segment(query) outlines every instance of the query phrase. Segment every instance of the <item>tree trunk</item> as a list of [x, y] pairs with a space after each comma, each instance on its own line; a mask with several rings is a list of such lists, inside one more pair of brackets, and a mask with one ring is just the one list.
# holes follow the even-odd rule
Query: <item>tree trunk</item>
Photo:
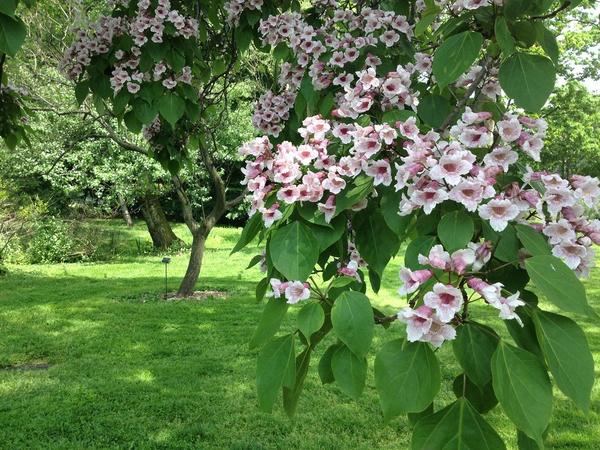
[[149, 194], [143, 199], [142, 212], [153, 242], [154, 247], [161, 249], [166, 249], [176, 242], [182, 242], [174, 233], [165, 215], [161, 205], [158, 199], [155, 195]]
[[187, 269], [184, 277], [181, 282], [180, 286], [177, 293], [177, 297], [189, 297], [195, 292], [195, 286], [200, 274], [205, 248], [206, 240], [210, 231], [201, 226], [193, 235], [192, 247]]
[[134, 224], [125, 199], [122, 195], [121, 193], [117, 193], [118, 200], [120, 209], [124, 220], [128, 227], [133, 227]]

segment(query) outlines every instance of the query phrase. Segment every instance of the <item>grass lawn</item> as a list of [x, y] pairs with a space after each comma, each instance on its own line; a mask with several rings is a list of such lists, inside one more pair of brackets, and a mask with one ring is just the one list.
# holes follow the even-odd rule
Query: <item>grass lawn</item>
[[[203, 449], [408, 449], [411, 431], [404, 417], [384, 425], [379, 408], [370, 359], [370, 371], [365, 392], [359, 401], [350, 400], [333, 385], [322, 386], [313, 367], [310, 371], [295, 419], [289, 420], [279, 404], [272, 415], [258, 412], [254, 383], [256, 351], [249, 351], [247, 343], [263, 307], [254, 300], [254, 287], [261, 275], [257, 269], [244, 270], [255, 249], [228, 256], [240, 230], [223, 228], [215, 230], [209, 241], [198, 289], [226, 290], [228, 298], [185, 301], [165, 301], [160, 298], [164, 288], [162, 255], [135, 256], [135, 250], [147, 237], [143, 223], [130, 230], [113, 221], [94, 225], [110, 228], [127, 255], [108, 263], [11, 266], [9, 276], [0, 279], [0, 449], [186, 448]], [[587, 417], [557, 390], [548, 442], [549, 449], [600, 449], [600, 383], [595, 384], [591, 413]], [[371, 300], [390, 314], [401, 307], [403, 301], [395, 294], [400, 258], [396, 258], [386, 272], [381, 293]], [[438, 352], [442, 361], [443, 395], [436, 408], [452, 400], [451, 381], [459, 372], [448, 344]], [[512, 449], [516, 447], [513, 427], [498, 408], [487, 416]], [[600, 323], [581, 319], [596, 360], [596, 375], [600, 367]], [[175, 288], [186, 267], [186, 252], [174, 256], [169, 268], [171, 289]], [[587, 283], [589, 301], [600, 313], [600, 267]], [[403, 327], [396, 323], [386, 331], [379, 326], [374, 341], [375, 351], [386, 341], [403, 335]], [[493, 309], [479, 310], [483, 322], [499, 324]], [[292, 328], [297, 309], [292, 307], [283, 328]], [[184, 226], [175, 227], [180, 237], [187, 236]], [[333, 338], [321, 344], [321, 353]]]

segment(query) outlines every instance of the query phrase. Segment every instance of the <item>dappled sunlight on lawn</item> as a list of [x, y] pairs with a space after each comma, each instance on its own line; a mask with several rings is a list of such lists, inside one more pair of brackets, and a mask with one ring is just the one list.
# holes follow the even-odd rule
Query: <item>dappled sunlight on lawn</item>
[[[254, 298], [255, 283], [262, 277], [257, 269], [244, 270], [252, 256], [260, 252], [255, 246], [229, 256], [240, 230], [218, 228], [210, 238], [202, 275], [197, 288], [227, 292], [227, 299], [162, 301], [164, 290], [164, 269], [158, 255], [143, 255], [128, 261], [91, 264], [68, 264], [10, 267], [10, 275], [0, 280], [0, 427], [6, 448], [223, 448], [248, 449], [288, 448], [319, 449], [375, 448], [379, 449], [408, 448], [410, 436], [408, 422], [402, 417], [384, 425], [375, 388], [372, 368], [375, 353], [386, 341], [403, 336], [403, 326], [395, 322], [387, 331], [378, 326], [369, 360], [370, 369], [364, 394], [357, 402], [347, 397], [334, 385], [322, 386], [315, 369], [310, 369], [295, 419], [289, 421], [278, 402], [273, 415], [258, 411], [254, 383], [256, 350], [249, 350], [247, 343], [263, 308]], [[600, 435], [600, 383], [595, 384], [591, 413], [586, 417], [557, 390], [549, 440], [549, 448], [592, 449]], [[401, 257], [396, 257], [387, 269], [379, 295], [369, 294], [374, 304], [390, 315], [403, 306], [403, 300], [396, 294]], [[442, 365], [442, 403], [452, 399], [451, 382], [459, 371], [449, 344], [438, 350]], [[600, 322], [579, 318], [594, 353], [597, 375], [600, 369]], [[514, 450], [515, 446], [514, 430], [498, 408], [487, 417]], [[174, 291], [186, 268], [187, 254], [174, 254], [169, 269], [169, 288]], [[481, 322], [495, 326], [504, 336], [508, 336], [495, 310], [478, 304], [473, 310]], [[586, 284], [591, 304], [600, 312], [600, 268]], [[132, 231], [120, 227], [127, 239], [147, 238], [139, 224]], [[293, 330], [297, 308], [291, 308], [281, 330]], [[47, 363], [47, 369], [27, 370], [14, 369], [35, 361]], [[328, 336], [317, 351], [312, 366], [335, 338]], [[184, 227], [178, 225], [175, 232], [184, 237]]]

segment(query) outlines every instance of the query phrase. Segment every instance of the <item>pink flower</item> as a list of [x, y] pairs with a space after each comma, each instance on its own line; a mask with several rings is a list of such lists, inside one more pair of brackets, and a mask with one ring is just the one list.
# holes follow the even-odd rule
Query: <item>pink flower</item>
[[136, 83], [130, 82], [127, 83], [127, 88], [128, 92], [132, 94], [136, 94], [140, 89], [140, 85]]
[[516, 314], [515, 310], [517, 307], [525, 305], [525, 302], [519, 299], [520, 292], [519, 294], [518, 290], [516, 293], [506, 298], [502, 296], [497, 303], [491, 303], [491, 305], [500, 311], [499, 316], [501, 318], [504, 320], [509, 320], [513, 319], [517, 321], [523, 327], [523, 323], [520, 317]]
[[333, 194], [338, 194], [345, 188], [346, 184], [345, 180], [337, 175], [332, 171], [327, 173], [327, 178], [323, 181], [322, 186], [325, 189], [329, 190]]
[[492, 253], [493, 244], [489, 241], [485, 241], [482, 243], [469, 242], [468, 247], [474, 251], [475, 256], [475, 260], [472, 266], [472, 270], [476, 272], [480, 270], [486, 264], [490, 261]]
[[518, 155], [516, 152], [505, 146], [506, 147], [498, 147], [494, 149], [491, 153], [486, 154], [483, 160], [484, 164], [488, 166], [493, 166], [493, 165], [501, 167], [506, 173], [509, 169], [510, 165], [514, 164], [518, 159]]
[[425, 294], [423, 298], [425, 305], [431, 308], [434, 308], [440, 320], [445, 323], [449, 323], [463, 305], [463, 299], [461, 291], [453, 286], [440, 283], [436, 283], [434, 286], [432, 291]]
[[450, 199], [465, 206], [466, 210], [473, 212], [477, 210], [477, 208], [484, 198], [494, 194], [494, 188], [485, 186], [479, 181], [462, 181], [462, 182], [453, 187], [449, 194]]
[[563, 208], [573, 206], [576, 202], [573, 192], [567, 189], [561, 188], [551, 188], [546, 190], [542, 199], [546, 202], [549, 212], [554, 215], [559, 213]]
[[513, 117], [508, 119], [498, 122], [498, 131], [500, 136], [504, 142], [511, 142], [515, 141], [521, 136], [522, 126], [516, 118]]
[[433, 318], [432, 317], [434, 313], [433, 309], [423, 305], [415, 309], [408, 307], [405, 308], [397, 314], [398, 319], [406, 323], [407, 337], [408, 341], [413, 342], [421, 340], [429, 331], [433, 322]]
[[465, 272], [467, 267], [472, 265], [475, 261], [475, 254], [473, 250], [469, 248], [455, 251], [451, 256], [451, 266], [453, 271], [459, 275], [463, 275]]
[[262, 215], [265, 227], [269, 227], [277, 220], [281, 219], [282, 215], [281, 211], [278, 210], [279, 205], [276, 203], [267, 209], [265, 208], [260, 208], [259, 211]]
[[576, 238], [576, 233], [572, 226], [570, 222], [564, 219], [560, 219], [556, 222], [550, 223], [545, 226], [542, 231], [544, 235], [550, 237], [549, 242], [551, 245], [555, 245], [565, 241], [574, 241]]
[[431, 325], [428, 332], [422, 337], [422, 341], [431, 343], [434, 347], [438, 348], [447, 340], [451, 340], [455, 339], [456, 335], [456, 331], [454, 327], [438, 319], [437, 315], [434, 315], [432, 321]]
[[552, 248], [552, 253], [553, 255], [562, 259], [568, 267], [574, 270], [585, 260], [587, 253], [586, 247], [577, 243], [568, 241], [564, 241], [557, 245]]
[[421, 285], [427, 281], [433, 276], [433, 272], [430, 270], [418, 270], [414, 272], [407, 268], [402, 268], [399, 275], [403, 285], [399, 288], [398, 293], [401, 295], [406, 295], [410, 293], [415, 292]]
[[308, 283], [304, 283], [300, 281], [295, 281], [287, 283], [285, 290], [285, 296], [288, 304], [295, 304], [302, 300], [306, 300], [310, 298], [310, 292]]
[[283, 186], [277, 193], [277, 199], [284, 202], [284, 203], [291, 204], [295, 203], [298, 199], [299, 196], [298, 187], [291, 185], [287, 186]]
[[271, 277], [270, 282], [271, 288], [271, 292], [267, 295], [275, 298], [279, 298], [283, 295], [288, 284], [287, 282], [283, 282], [277, 279]]
[[365, 173], [370, 176], [374, 179], [373, 185], [376, 186], [380, 185], [389, 186], [392, 181], [391, 169], [389, 163], [385, 160], [380, 160], [374, 162], [367, 167]]
[[509, 200], [498, 199], [494, 199], [486, 204], [479, 207], [479, 214], [482, 219], [489, 220], [491, 226], [495, 231], [500, 232], [504, 230], [508, 224], [508, 222], [514, 220], [519, 214], [521, 210]]
[[454, 154], [446, 154], [441, 157], [437, 165], [436, 165], [431, 169], [429, 174], [432, 179], [440, 181], [443, 180], [452, 185], [458, 185], [462, 180], [462, 176], [467, 174], [470, 172], [473, 165], [466, 157], [465, 152], [458, 152]]
[[448, 192], [441, 186], [436, 187], [430, 186], [420, 190], [416, 190], [412, 195], [410, 201], [417, 206], [422, 206], [425, 214], [430, 214], [437, 205], [445, 201], [448, 197]]
[[466, 127], [459, 136], [459, 140], [464, 145], [469, 148], [480, 148], [488, 146], [492, 141], [492, 135], [486, 127]]
[[451, 263], [451, 258], [448, 252], [447, 253], [440, 244], [433, 246], [430, 250], [428, 257], [426, 257], [423, 255], [418, 255], [418, 262], [422, 265], [426, 265], [443, 270], [449, 270]]
[[325, 203], [319, 203], [317, 206], [319, 210], [324, 214], [326, 223], [329, 223], [332, 219], [334, 215], [336, 210], [335, 203], [335, 195], [330, 195]]

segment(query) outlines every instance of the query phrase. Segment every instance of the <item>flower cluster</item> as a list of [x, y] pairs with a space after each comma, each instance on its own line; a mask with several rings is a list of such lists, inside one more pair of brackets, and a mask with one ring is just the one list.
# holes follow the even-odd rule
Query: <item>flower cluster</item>
[[[113, 67], [110, 83], [116, 95], [124, 86], [132, 95], [139, 91], [143, 82], [160, 81], [168, 89], [172, 89], [180, 82], [190, 84], [192, 78], [191, 67], [185, 66], [177, 73], [167, 62], [159, 61], [149, 70], [144, 71], [140, 69], [140, 64], [143, 47], [150, 42], [157, 44], [163, 43], [165, 34], [174, 37], [180, 36], [186, 40], [198, 37], [198, 23], [196, 19], [183, 16], [179, 11], [171, 8], [170, 0], [158, 0], [157, 6], [153, 7], [150, 0], [138, 0], [135, 16], [104, 16], [84, 29], [77, 30], [75, 40], [65, 53], [61, 65], [63, 69], [71, 79], [77, 80], [91, 63], [94, 57], [106, 56]], [[133, 43], [126, 49], [122, 48], [123, 37], [128, 37]], [[113, 2], [113, 6], [127, 6], [131, 2], [124, 0]]]
[[271, 290], [267, 295], [276, 298], [285, 298], [289, 304], [295, 304], [299, 302], [310, 298], [310, 293], [309, 284], [298, 281], [289, 281], [283, 282], [280, 280], [273, 278], [270, 280]]
[[289, 110], [293, 108], [296, 97], [296, 92], [284, 92], [279, 95], [275, 95], [272, 91], [268, 91], [262, 95], [256, 105], [253, 115], [253, 124], [256, 128], [264, 133], [277, 137], [282, 130], [285, 122], [289, 119]]
[[244, 10], [259, 10], [263, 7], [264, 0], [229, 0], [225, 3], [224, 7], [227, 14], [227, 23], [232, 26], [236, 26], [239, 25], [240, 18]]
[[[465, 276], [467, 267], [473, 272], [480, 270], [491, 259], [491, 244], [487, 242], [469, 244], [468, 248], [455, 251], [451, 255], [440, 245], [433, 246], [427, 256], [419, 255], [418, 259], [420, 264], [429, 266], [431, 268], [413, 271], [407, 268], [401, 268], [400, 275], [402, 285], [398, 292], [402, 295], [411, 294], [423, 289], [428, 291], [422, 295], [422, 303], [417, 307], [406, 307], [397, 314], [398, 319], [407, 324], [407, 339], [412, 342], [417, 341], [429, 342], [438, 348], [444, 341], [455, 339], [456, 332], [453, 325], [458, 323], [455, 318], [461, 311], [466, 302], [470, 303], [479, 299], [468, 299], [464, 287], [466, 285], [475, 291], [487, 303], [500, 311], [499, 316], [505, 320], [514, 319], [523, 324], [514, 309], [525, 304], [519, 297], [519, 291], [507, 297], [502, 295], [504, 291], [502, 283], [490, 285], [479, 278], [472, 276]], [[444, 283], [437, 276], [435, 270], [447, 272], [454, 275], [457, 281]], [[427, 282], [436, 277], [436, 282], [429, 291]]]

